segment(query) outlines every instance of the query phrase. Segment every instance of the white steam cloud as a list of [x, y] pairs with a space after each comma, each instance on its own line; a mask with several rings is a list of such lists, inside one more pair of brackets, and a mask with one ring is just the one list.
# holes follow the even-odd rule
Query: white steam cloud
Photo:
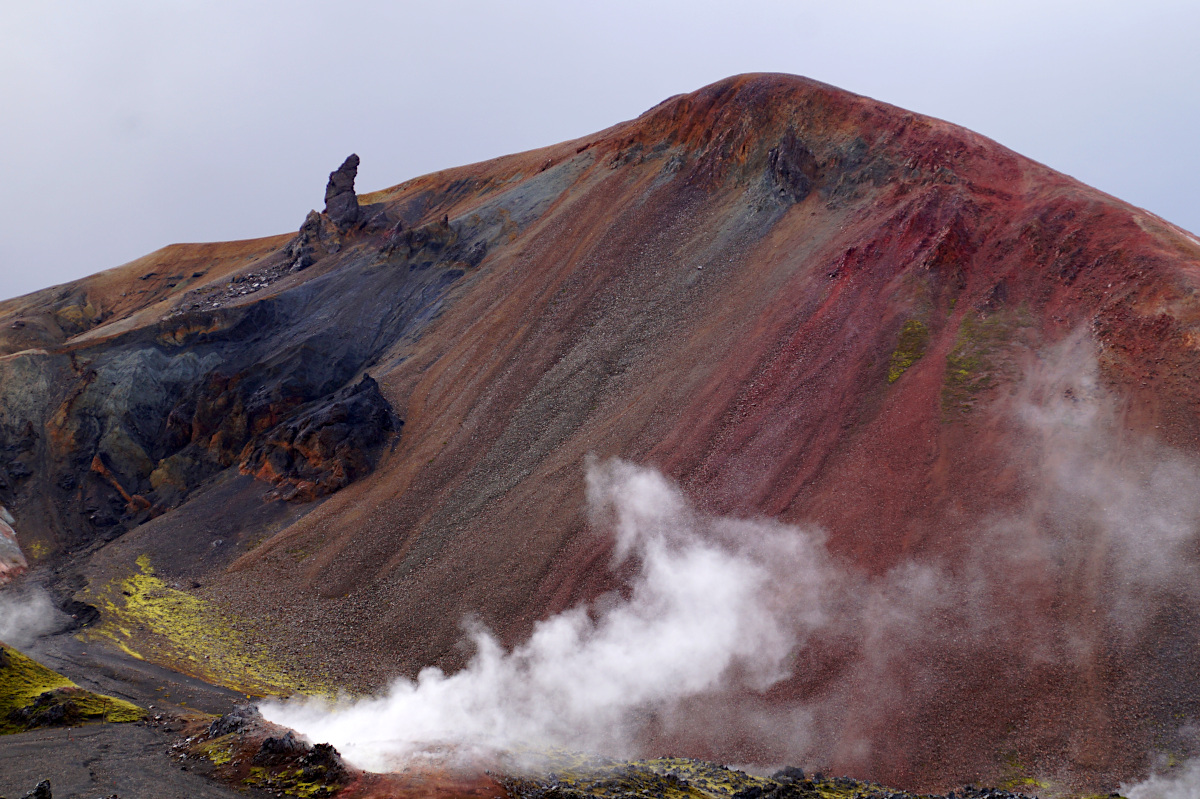
[[[1116, 693], [1095, 664], [1127, 655], [1154, 685], [1153, 636], [1178, 635], [1153, 618], [1165, 607], [1188, 607], [1200, 615], [1200, 468], [1180, 453], [1122, 430], [1114, 405], [1098, 381], [1095, 357], [1087, 339], [1075, 338], [1027, 365], [1030, 378], [1009, 397], [1013, 462], [1025, 478], [1022, 503], [947, 538], [936, 556], [919, 555], [873, 577], [829, 553], [823, 531], [766, 520], [714, 518], [695, 511], [679, 490], [655, 471], [620, 461], [588, 464], [588, 502], [593, 528], [615, 536], [614, 565], [635, 565], [627, 590], [540, 622], [527, 641], [507, 652], [486, 629], [469, 629], [476, 648], [470, 664], [452, 676], [428, 667], [414, 681], [399, 679], [383, 697], [352, 702], [270, 702], [261, 707], [267, 718], [337, 747], [351, 764], [385, 772], [420, 760], [562, 747], [620, 756], [669, 751], [763, 764], [831, 765], [866, 777], [905, 773], [931, 739], [937, 741], [942, 762], [973, 765], [1006, 745], [993, 731], [1040, 724], [1046, 696], [1062, 707], [1061, 728], [1042, 727], [1062, 756], [1055, 775], [1071, 780], [1073, 751], [1084, 757], [1116, 720], [1104, 707]], [[1130, 788], [1132, 799], [1172, 799], [1190, 771]]]
[[54, 606], [48, 595], [40, 589], [16, 590], [10, 584], [18, 576], [26, 571], [28, 564], [17, 542], [16, 534], [11, 525], [16, 522], [5, 506], [0, 505], [0, 587], [8, 586], [5, 590], [0, 592], [0, 641], [18, 649], [26, 648], [34, 639], [59, 627], [61, 614]]
[[[332, 704], [321, 700], [264, 703], [264, 717], [334, 745], [353, 764], [371, 771], [390, 771], [430, 757], [440, 762], [535, 752], [557, 747], [628, 757], [658, 745], [708, 753], [729, 753], [767, 763], [809, 752], [816, 730], [847, 719], [847, 704], [866, 704], [885, 717], [889, 708], [939, 690], [934, 674], [910, 669], [944, 634], [955, 647], [984, 634], [972, 620], [972, 605], [985, 601], [973, 585], [957, 591], [937, 565], [906, 563], [874, 580], [829, 556], [822, 531], [769, 521], [710, 517], [695, 511], [678, 489], [654, 470], [615, 460], [588, 466], [588, 504], [593, 526], [614, 534], [614, 567], [633, 560], [638, 568], [623, 597], [606, 596], [538, 623], [528, 641], [506, 652], [486, 629], [469, 629], [476, 653], [465, 669], [448, 676], [436, 667], [423, 670], [415, 681], [397, 680], [384, 697]], [[839, 687], [803, 702], [766, 701], [764, 695], [818, 662], [812, 650], [854, 654]], [[841, 736], [849, 754], [868, 754], [871, 730], [858, 728]]]
[[1122, 785], [1121, 794], [1129, 799], [1195, 799], [1200, 796], [1200, 759], [1193, 759], [1165, 773], [1155, 773], [1144, 781], [1133, 785]]
[[61, 627], [61, 612], [57, 610], [49, 597], [45, 592], [39, 590], [10, 594], [0, 593], [0, 641], [17, 649], [23, 649], [32, 643], [34, 639]]
[[448, 744], [460, 751], [495, 752], [562, 746], [624, 755], [654, 714], [668, 712], [684, 700], [734, 685], [760, 692], [789, 674], [789, 656], [805, 629], [823, 624], [822, 588], [827, 569], [820, 539], [796, 528], [771, 523], [705, 519], [693, 513], [680, 493], [656, 472], [614, 460], [588, 470], [588, 496], [593, 515], [606, 518], [616, 535], [616, 563], [635, 558], [640, 567], [627, 597], [576, 608], [539, 623], [528, 641], [507, 653], [485, 629], [471, 631], [477, 653], [465, 669], [449, 677], [436, 667], [423, 670], [415, 682], [398, 680], [386, 696], [335, 709], [320, 703], [263, 705], [264, 716], [336, 746], [353, 764], [383, 772]]

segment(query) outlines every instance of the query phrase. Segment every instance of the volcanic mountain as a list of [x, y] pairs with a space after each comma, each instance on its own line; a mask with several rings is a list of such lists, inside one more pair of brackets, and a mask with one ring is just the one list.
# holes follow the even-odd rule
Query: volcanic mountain
[[[413, 179], [353, 200], [355, 156], [331, 176], [325, 213], [312, 212], [297, 234], [234, 243], [173, 245], [115, 269], [0, 304], [0, 496], [30, 569], [73, 613], [100, 616], [84, 634], [211, 680], [265, 693], [338, 687], [369, 692], [429, 665], [463, 666], [463, 620], [491, 629], [506, 647], [526, 640], [538, 621], [584, 603], [621, 602], [635, 566], [614, 564], [608, 516], [587, 510], [587, 464], [627, 463], [662, 473], [698, 518], [792, 527], [820, 541], [826, 565], [820, 617], [792, 647], [787, 672], [753, 697], [759, 720], [791, 708], [787, 730], [748, 721], [743, 700], [695, 701], [686, 724], [649, 723], [638, 745], [743, 763], [800, 763], [907, 786], [951, 786], [975, 779], [1054, 779], [1099, 789], [1146, 772], [1153, 750], [1189, 755], [1188, 721], [1200, 715], [1200, 536], [1200, 241], [1185, 231], [961, 128], [799, 77], [737, 76], [664, 102], [633, 120], [578, 140]], [[771, 587], [786, 604], [798, 589], [786, 576]]]

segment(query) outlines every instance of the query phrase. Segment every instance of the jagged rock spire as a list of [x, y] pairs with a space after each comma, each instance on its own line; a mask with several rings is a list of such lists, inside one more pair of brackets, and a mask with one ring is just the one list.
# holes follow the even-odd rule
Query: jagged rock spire
[[354, 184], [360, 159], [356, 154], [351, 154], [336, 171], [330, 173], [325, 195], [325, 214], [340, 227], [346, 227], [358, 221], [359, 215], [358, 199], [354, 189]]

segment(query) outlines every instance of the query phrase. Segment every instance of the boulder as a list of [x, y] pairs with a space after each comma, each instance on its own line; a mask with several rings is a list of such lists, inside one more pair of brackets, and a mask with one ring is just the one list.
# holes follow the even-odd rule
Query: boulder
[[336, 491], [373, 469], [375, 453], [386, 438], [403, 424], [395, 415], [375, 380], [365, 373], [359, 382], [299, 408], [294, 414], [247, 444], [242, 455], [240, 471], [277, 486], [272, 499], [307, 501]]
[[23, 799], [52, 799], [51, 785], [49, 780], [41, 780], [34, 789], [23, 797]]

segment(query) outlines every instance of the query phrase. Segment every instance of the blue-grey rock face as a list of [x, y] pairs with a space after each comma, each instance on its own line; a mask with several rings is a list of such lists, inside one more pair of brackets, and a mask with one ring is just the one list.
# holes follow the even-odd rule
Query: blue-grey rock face
[[112, 538], [184, 502], [201, 485], [228, 469], [259, 477], [272, 498], [307, 502], [337, 490], [371, 470], [377, 450], [403, 424], [368, 374], [397, 343], [417, 335], [438, 313], [447, 291], [486, 251], [486, 241], [461, 238], [457, 229], [443, 222], [396, 232], [390, 244], [366, 243], [349, 234], [329, 233], [311, 273], [289, 280], [297, 237], [218, 286], [183, 294], [165, 315], [146, 325], [100, 325], [62, 347], [17, 351], [0, 360], [0, 499], [13, 503], [41, 532], [45, 549], [72, 551]]

